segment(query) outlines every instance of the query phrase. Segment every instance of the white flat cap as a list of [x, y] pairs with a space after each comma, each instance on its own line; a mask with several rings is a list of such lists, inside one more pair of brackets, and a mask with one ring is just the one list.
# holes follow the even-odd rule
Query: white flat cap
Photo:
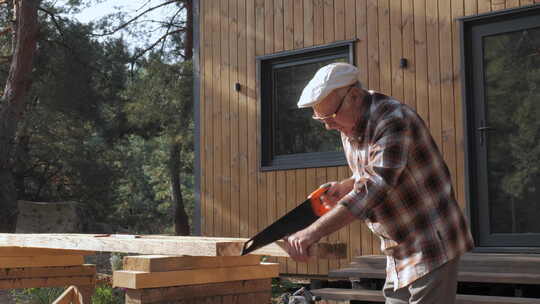
[[358, 69], [353, 65], [346, 63], [332, 63], [321, 68], [317, 71], [312, 79], [308, 83], [304, 89], [297, 104], [299, 108], [313, 107], [320, 102], [332, 92], [333, 90], [350, 85], [356, 82], [358, 78]]

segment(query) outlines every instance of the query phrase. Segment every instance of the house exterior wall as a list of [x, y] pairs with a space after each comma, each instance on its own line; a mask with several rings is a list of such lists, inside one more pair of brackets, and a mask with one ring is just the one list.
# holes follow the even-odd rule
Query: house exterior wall
[[[355, 48], [355, 63], [361, 71], [360, 79], [366, 87], [390, 95], [415, 108], [428, 125], [451, 171], [457, 198], [461, 207], [465, 208], [465, 188], [464, 139], [460, 66], [460, 35], [457, 17], [534, 4], [532, 0], [306, 0], [199, 0], [199, 53], [200, 89], [199, 93], [200, 193], [201, 230], [204, 236], [238, 237], [250, 237], [290, 210], [320, 184], [348, 177], [350, 173], [348, 167], [331, 167], [261, 172], [259, 168], [260, 126], [260, 109], [255, 57], [350, 39], [358, 39]], [[281, 273], [326, 275], [328, 270], [347, 265], [353, 255], [380, 254], [378, 239], [372, 235], [364, 224], [358, 221], [328, 237], [323, 241], [332, 242], [347, 242], [350, 258], [338, 261], [321, 260], [303, 264], [280, 258]], [[408, 59], [407, 68], [400, 68], [400, 58]], [[240, 83], [240, 91], [235, 90], [235, 83]]]

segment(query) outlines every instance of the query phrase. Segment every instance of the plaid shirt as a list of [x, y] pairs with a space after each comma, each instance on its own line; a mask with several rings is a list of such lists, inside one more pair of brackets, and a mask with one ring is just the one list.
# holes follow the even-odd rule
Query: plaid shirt
[[341, 199], [339, 203], [345, 206], [356, 216], [365, 221], [367, 225], [381, 240], [381, 250], [387, 257], [387, 280], [393, 280], [395, 289], [404, 287], [450, 260], [459, 256], [473, 247], [472, 237], [462, 212], [455, 199], [450, 174], [442, 156], [423, 121], [410, 107], [382, 94], [371, 92], [363, 101], [371, 103], [357, 127], [355, 138], [350, 138], [342, 134], [342, 140], [347, 160], [352, 171], [355, 182], [353, 190]]

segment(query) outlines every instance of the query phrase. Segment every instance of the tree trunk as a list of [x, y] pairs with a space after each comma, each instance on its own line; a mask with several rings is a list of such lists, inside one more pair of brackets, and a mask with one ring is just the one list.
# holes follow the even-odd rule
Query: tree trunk
[[185, 59], [187, 60], [191, 60], [193, 56], [193, 1], [191, 0], [186, 0], [185, 3], [187, 17], [185, 37], [186, 40], [184, 45], [185, 47]]
[[17, 211], [16, 194], [12, 169], [12, 160], [17, 127], [17, 123], [21, 120], [25, 107], [26, 95], [30, 87], [32, 66], [36, 45], [38, 29], [37, 16], [37, 10], [40, 0], [14, 0], [14, 11], [15, 21], [13, 25], [13, 54], [5, 89], [0, 101], [0, 210], [2, 210], [0, 221], [0, 232], [9, 232], [14, 231]]
[[190, 230], [189, 219], [185, 210], [181, 188], [180, 168], [181, 160], [181, 155], [180, 151], [181, 147], [179, 143], [173, 140], [170, 146], [170, 152], [169, 169], [171, 181], [172, 195], [174, 215], [175, 229], [175, 235], [190, 235]]

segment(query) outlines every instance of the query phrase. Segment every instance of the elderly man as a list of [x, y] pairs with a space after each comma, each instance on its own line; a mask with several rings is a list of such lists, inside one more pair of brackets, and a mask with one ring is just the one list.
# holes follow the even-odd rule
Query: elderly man
[[314, 119], [324, 124], [327, 130], [339, 130], [348, 163], [353, 175], [348, 179], [323, 185], [330, 187], [322, 199], [324, 203], [335, 207], [307, 228], [287, 237], [286, 242], [290, 254], [296, 261], [307, 262], [307, 248], [314, 243], [357, 219], [363, 220], [367, 225], [381, 240], [381, 250], [387, 257], [386, 282], [383, 290], [387, 303], [455, 303], [457, 272], [460, 256], [473, 247], [473, 241], [463, 215], [454, 197], [450, 174], [442, 156], [423, 121], [414, 110], [390, 97], [363, 89], [357, 79], [358, 71], [353, 65], [342, 63], [334, 63], [320, 68], [303, 91], [298, 104], [300, 108], [313, 107]]

